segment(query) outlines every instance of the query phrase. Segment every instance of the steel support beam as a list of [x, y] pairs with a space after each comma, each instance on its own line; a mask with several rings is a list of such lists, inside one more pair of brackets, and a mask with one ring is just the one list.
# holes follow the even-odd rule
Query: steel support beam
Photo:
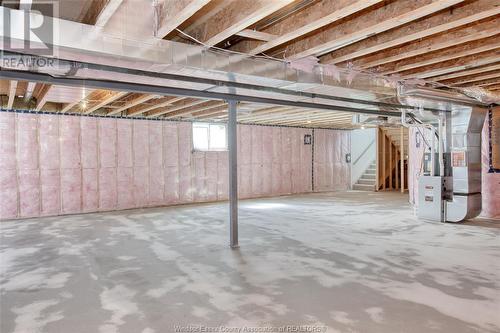
[[238, 189], [237, 160], [237, 102], [233, 100], [228, 100], [228, 141], [229, 181], [229, 198], [230, 232], [230, 248], [238, 248]]
[[260, 103], [265, 104], [306, 108], [321, 110], [338, 111], [399, 117], [400, 111], [386, 111], [371, 109], [357, 108], [311, 102], [294, 101], [287, 99], [278, 99], [239, 94], [235, 93], [223, 93], [190, 89], [141, 84], [130, 82], [114, 81], [94, 79], [87, 79], [60, 77], [56, 77], [38, 73], [20, 71], [0, 70], [0, 78], [40, 82], [55, 85], [63, 85], [80, 87], [84, 86], [89, 88], [119, 91], [126, 91], [130, 93], [135, 93], [178, 96], [218, 100], [234, 100], [240, 102]]
[[[377, 110], [368, 110], [383, 112], [378, 110], [378, 108], [387, 108], [396, 111], [403, 109], [414, 110], [413, 106], [394, 103], [390, 103], [378, 101], [374, 101], [315, 93], [304, 91], [297, 91], [292, 89], [288, 89], [238, 82], [234, 79], [229, 81], [207, 78], [189, 76], [177, 74], [154, 72], [128, 68], [77, 61], [62, 60], [58, 59], [59, 65], [66, 65], [72, 68], [84, 68], [99, 71], [105, 71], [113, 73], [148, 77], [185, 82], [200, 84], [207, 84], [219, 87], [238, 88], [265, 92], [272, 93], [276, 93], [293, 96], [299, 96], [300, 98], [321, 99], [345, 102], [363, 105], [377, 106]], [[440, 112], [445, 110], [424, 107], [423, 110]], [[95, 80], [70, 77], [66, 76], [67, 79], [84, 80], [90, 82]], [[385, 111], [387, 116], [391, 116], [391, 112]], [[242, 100], [227, 97], [226, 100], [233, 99], [240, 101]], [[5, 53], [8, 55], [18, 55], [15, 53]], [[349, 107], [345, 107], [345, 111], [349, 112]], [[200, 97], [196, 95], [188, 95], [191, 97]], [[216, 93], [211, 94], [221, 95]], [[209, 99], [211, 97], [204, 97]], [[221, 99], [217, 97], [214, 99]], [[176, 88], [180, 90], [184, 89]]]

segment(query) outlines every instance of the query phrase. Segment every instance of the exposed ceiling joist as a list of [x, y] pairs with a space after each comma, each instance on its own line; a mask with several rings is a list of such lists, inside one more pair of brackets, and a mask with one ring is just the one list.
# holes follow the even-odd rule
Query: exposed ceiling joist
[[132, 107], [128, 110], [127, 115], [128, 116], [134, 116], [145, 113], [149, 111], [167, 106], [173, 105], [173, 104], [186, 99], [185, 97], [174, 97], [168, 96], [170, 97], [164, 97], [157, 100], [155, 104], [149, 105], [140, 105], [136, 107]]
[[37, 96], [37, 103], [35, 109], [36, 111], [40, 111], [45, 104], [46, 104], [48, 95], [49, 92], [52, 87], [52, 85], [48, 84], [44, 84], [40, 89]]
[[331, 13], [323, 17], [292, 31], [278, 37], [270, 40], [266, 43], [250, 51], [250, 54], [258, 54], [283, 44], [307, 34], [355, 13], [383, 1], [384, 0], [360, 0], [353, 3]]
[[500, 72], [497, 71], [489, 74], [470, 77], [461, 78], [457, 79], [453, 79], [452, 81], [445, 81], [444, 83], [451, 86], [462, 85], [466, 83], [470, 83], [474, 82], [487, 80], [489, 79], [500, 78]]
[[278, 38], [278, 36], [271, 34], [259, 31], [248, 29], [244, 29], [235, 35], [239, 36], [256, 40], [265, 41], [270, 41], [274, 39]]
[[469, 70], [462, 71], [450, 74], [434, 77], [433, 76], [433, 81], [441, 81], [454, 78], [472, 75], [478, 74], [495, 70], [500, 70], [500, 63], [498, 64], [494, 64], [494, 65], [477, 68]]
[[16, 94], [17, 87], [18, 83], [19, 82], [15, 80], [11, 80], [10, 82], [9, 80], [9, 87], [8, 98], [7, 109], [12, 109]]
[[475, 48], [466, 48], [465, 50], [458, 52], [446, 52], [446, 54], [442, 55], [437, 54], [432, 57], [429, 57], [429, 59], [412, 63], [405, 65], [400, 65], [395, 67], [395, 69], [381, 72], [381, 74], [391, 74], [405, 71], [413, 69], [443, 62], [476, 54], [481, 53], [500, 48], [500, 40], [493, 43], [489, 43], [485, 45]]
[[489, 85], [495, 84], [500, 82], [500, 74], [499, 74], [495, 76], [492, 76], [492, 78], [479, 80], [472, 83], [467, 83], [463, 84], [463, 86], [470, 87], [481, 87], [485, 89], [489, 89], [488, 86]]
[[99, 102], [91, 107], [85, 110], [84, 111], [85, 114], [89, 114], [113, 102], [123, 97], [129, 93], [127, 92], [113, 92], [109, 91], [111, 92], [106, 92], [106, 94], [104, 98]]
[[126, 102], [123, 106], [120, 107], [109, 112], [108, 115], [114, 115], [124, 111], [137, 105], [141, 104], [157, 97], [158, 96], [154, 95], [145, 94], [143, 95]]
[[61, 113], [65, 113], [72, 109], [75, 106], [80, 102], [80, 100], [76, 100], [76, 101], [69, 103], [65, 104], [60, 111]]
[[432, 77], [464, 70], [482, 66], [498, 62], [500, 53], [496, 51], [496, 54], [491, 56], [486, 57], [482, 57], [478, 59], [463, 63], [447, 65], [437, 66], [433, 68], [419, 72], [403, 76], [403, 78], [414, 78], [427, 79]]
[[227, 111], [227, 105], [222, 105], [224, 106], [220, 106], [211, 108], [205, 110], [199, 111], [194, 112], [191, 114], [193, 118], [197, 119], [199, 117], [213, 115], [218, 114], [223, 111]]
[[196, 106], [207, 102], [207, 100], [191, 99], [186, 99], [181, 102], [180, 105], [174, 105], [171, 107], [164, 108], [160, 110], [155, 111], [147, 113], [147, 117], [156, 117], [164, 114], [169, 113], [180, 110], [188, 109], [194, 106]]
[[60, 113], [65, 113], [69, 111], [78, 104], [88, 97], [94, 90], [83, 89], [81, 97], [78, 98], [73, 101], [73, 102], [65, 104], [60, 111]]
[[199, 116], [195, 119], [200, 120], [204, 120], [221, 121], [225, 121], [227, 120], [220, 119], [218, 118], [224, 115], [227, 115], [227, 110], [217, 113], [200, 116]]
[[236, 0], [230, 2], [205, 23], [200, 25], [189, 31], [189, 34], [202, 41], [207, 45], [212, 46], [216, 45], [256, 23], [293, 2], [295, 0], [256, 0], [252, 1], [242, 0]]
[[406, 52], [401, 52], [392, 56], [386, 57], [376, 60], [360, 64], [360, 68], [372, 68], [381, 65], [426, 54], [462, 44], [489, 37], [500, 34], [498, 28], [494, 28], [474, 34], [467, 35], [461, 38], [453, 38], [453, 36], [444, 36], [443, 41], [441, 42], [436, 42], [424, 47], [418, 47], [417, 45], [422, 42], [416, 42], [414, 50]]
[[99, 13], [97, 17], [95, 25], [100, 27], [104, 27], [120, 6], [122, 4], [123, 0], [107, 0], [106, 4], [105, 5]]
[[[190, 115], [193, 117], [200, 116], [208, 114], [212, 114], [220, 111], [220, 108], [227, 108], [227, 103], [226, 102], [214, 101], [209, 101], [206, 106], [200, 107], [196, 107], [192, 109], [186, 110], [182, 110], [175, 112], [169, 113], [165, 115], [165, 118], [169, 119], [185, 115]], [[213, 110], [216, 109], [218, 110]]]
[[158, 31], [156, 31], [156, 37], [164, 38], [172, 32], [192, 16], [203, 7], [208, 4], [212, 0], [177, 0], [175, 1], [169, 1], [163, 4], [161, 11], [162, 22], [160, 24]]
[[[404, 44], [415, 41], [469, 24], [495, 15], [500, 14], [500, 7], [494, 7], [491, 9], [486, 10], [458, 19], [444, 23], [409, 34], [404, 31], [391, 32], [391, 34], [399, 33], [402, 34], [386, 42], [381, 43], [379, 42], [372, 46], [367, 47], [359, 43], [358, 50], [340, 56], [332, 54], [326, 55], [321, 59], [323, 63], [335, 64], [347, 61], [351, 61], [357, 58], [388, 49]], [[431, 50], [421, 49], [405, 55], [401, 54], [394, 56], [394, 59], [384, 59], [368, 64], [363, 64], [362, 68], [367, 68], [389, 62], [394, 61], [428, 52], [471, 41], [492, 36], [500, 33], [497, 28], [484, 31], [468, 36], [462, 38], [452, 39], [448, 39], [439, 44], [434, 44]], [[448, 13], [439, 14], [449, 16], [454, 15], [458, 15], [460, 11], [471, 10], [468, 8], [457, 8], [452, 14]]]
[[35, 89], [36, 83], [31, 81], [27, 83], [26, 91], [24, 97], [24, 101], [25, 103], [29, 102], [33, 95], [33, 93]]
[[201, 108], [197, 108], [196, 111], [195, 111], [191, 108], [182, 109], [175, 111], [171, 111], [166, 114], [165, 114], [164, 118], [166, 119], [179, 118], [179, 117], [192, 115], [194, 112], [197, 112], [209, 110], [223, 106], [227, 103], [224, 102], [216, 101], [206, 101], [202, 104], [207, 104]]
[[500, 82], [492, 82], [488, 83], [485, 83], [477, 84], [478, 87], [481, 87], [487, 89], [491, 89], [493, 85], [494, 86], [500, 83]]
[[441, 0], [439, 1], [435, 1], [421, 7], [405, 12], [405, 7], [409, 4], [403, 4], [399, 12], [404, 12], [404, 13], [381, 21], [375, 25], [369, 24], [366, 28], [358, 29], [354, 32], [332, 40], [323, 43], [321, 42], [317, 45], [311, 46], [304, 50], [294, 54], [290, 59], [296, 59], [311, 56], [321, 56], [325, 54], [367, 38], [379, 33], [390, 30], [402, 25], [421, 18], [462, 2], [465, 0]]

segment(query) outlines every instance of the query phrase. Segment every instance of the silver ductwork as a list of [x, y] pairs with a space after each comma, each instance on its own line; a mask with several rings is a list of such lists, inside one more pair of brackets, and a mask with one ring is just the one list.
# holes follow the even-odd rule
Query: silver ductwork
[[[438, 92], [429, 89], [411, 88], [404, 88], [399, 90], [399, 101], [416, 107], [415, 117], [425, 125], [431, 125], [438, 128], [439, 165], [444, 165], [443, 155], [449, 153], [450, 157], [445, 169], [440, 170], [439, 175], [419, 176], [419, 216], [423, 218], [449, 222], [458, 222], [476, 217], [481, 213], [481, 134], [487, 110], [486, 106], [468, 97], [442, 91]], [[447, 111], [441, 113], [421, 112], [422, 107], [440, 108]], [[432, 158], [436, 157], [432, 153]]]
[[453, 199], [450, 201], [446, 201], [445, 210], [446, 221], [451, 222], [458, 222], [478, 216], [481, 212], [481, 143], [481, 134], [486, 114], [485, 110], [481, 108], [470, 106], [457, 106], [452, 109], [451, 116], [451, 127], [452, 143], [451, 152], [453, 187]]

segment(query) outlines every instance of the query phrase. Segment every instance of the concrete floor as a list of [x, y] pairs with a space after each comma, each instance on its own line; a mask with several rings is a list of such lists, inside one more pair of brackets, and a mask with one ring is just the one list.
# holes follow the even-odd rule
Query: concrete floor
[[308, 331], [347, 332], [500, 332], [500, 221], [477, 221], [459, 225], [417, 221], [402, 195], [393, 193], [345, 192], [242, 201], [240, 213], [240, 250], [228, 249], [227, 204], [221, 203], [1, 222], [1, 332], [29, 333], [34, 332], [126, 332], [159, 333], [181, 331], [202, 331], [200, 325], [215, 332], [225, 332], [234, 327], [260, 328], [271, 326], [277, 329], [283, 325], [311, 325]]

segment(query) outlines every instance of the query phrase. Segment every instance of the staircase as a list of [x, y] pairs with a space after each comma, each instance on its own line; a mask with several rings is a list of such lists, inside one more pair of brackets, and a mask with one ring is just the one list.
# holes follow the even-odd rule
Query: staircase
[[370, 191], [374, 191], [376, 186], [376, 163], [375, 161], [370, 164], [370, 165], [364, 172], [362, 175], [358, 180], [353, 186], [353, 190]]
[[[379, 186], [377, 190], [398, 190], [406, 188], [407, 182], [407, 163], [406, 158], [409, 137], [408, 136], [408, 129], [403, 127], [379, 127], [378, 138], [378, 182], [375, 183]], [[401, 162], [403, 163], [403, 167], [404, 175], [403, 184], [401, 184]], [[401, 161], [401, 155], [403, 151], [403, 161]]]

